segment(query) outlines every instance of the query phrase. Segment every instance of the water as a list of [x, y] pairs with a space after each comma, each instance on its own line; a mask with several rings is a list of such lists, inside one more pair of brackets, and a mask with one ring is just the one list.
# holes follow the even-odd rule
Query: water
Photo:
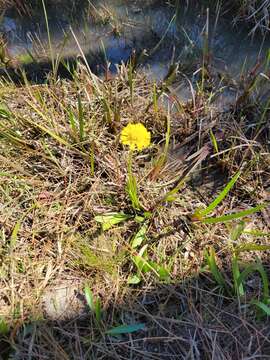
[[[206, 11], [199, 9], [186, 9], [183, 5], [179, 8], [175, 19], [175, 7], [166, 5], [163, 1], [150, 0], [146, 1], [97, 0], [83, 2], [72, 10], [70, 6], [64, 6], [59, 2], [47, 8], [50, 31], [51, 45], [54, 58], [60, 56], [64, 59], [75, 59], [80, 53], [77, 43], [78, 41], [93, 71], [102, 72], [106, 63], [110, 63], [110, 71], [115, 71], [116, 65], [122, 61], [126, 62], [135, 48], [138, 55], [144, 50], [144, 56], [140, 58], [141, 67], [151, 78], [160, 79], [166, 74], [168, 67], [173, 60], [180, 63], [180, 71], [190, 76], [201, 66], [203, 51], [205, 44], [205, 34], [207, 19]], [[261, 35], [251, 38], [245, 28], [233, 27], [230, 18], [221, 18], [217, 19], [215, 15], [209, 15], [209, 46], [211, 63], [213, 68], [229, 78], [238, 78], [243, 69], [248, 69], [264, 58], [267, 51], [270, 47], [269, 37], [263, 39]], [[33, 12], [32, 17], [19, 15], [12, 9], [7, 12], [3, 18], [1, 28], [7, 43], [7, 56], [12, 58], [13, 67], [23, 66], [28, 71], [33, 80], [50, 69], [50, 50], [44, 14], [42, 8]], [[183, 97], [189, 97], [187, 85], [177, 87]]]

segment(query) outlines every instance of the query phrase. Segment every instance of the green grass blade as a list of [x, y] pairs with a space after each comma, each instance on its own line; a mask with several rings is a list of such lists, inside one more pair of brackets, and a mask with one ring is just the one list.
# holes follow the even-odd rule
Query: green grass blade
[[164, 267], [155, 262], [150, 261], [149, 263], [153, 269], [157, 272], [159, 279], [165, 281], [169, 281], [170, 279], [170, 274], [168, 270]]
[[48, 18], [47, 10], [46, 9], [45, 2], [46, 1], [42, 0], [42, 3], [44, 15], [46, 26], [48, 40], [50, 53], [51, 57], [52, 66], [53, 70], [53, 73], [54, 77], [56, 76], [55, 65], [54, 55], [52, 45], [50, 33]]
[[231, 241], [235, 242], [236, 241], [237, 241], [243, 232], [245, 227], [245, 223], [246, 222], [242, 221], [234, 227], [231, 232], [230, 237]]
[[238, 279], [240, 275], [239, 265], [238, 264], [238, 260], [237, 256], [234, 255], [232, 259], [232, 270], [234, 285], [235, 293], [239, 296], [244, 296], [244, 292], [245, 294], [243, 283], [238, 283]]
[[126, 191], [132, 204], [133, 209], [136, 210], [140, 210], [141, 208], [140, 202], [138, 197], [137, 184], [136, 177], [133, 175], [129, 173], [126, 187]]
[[158, 103], [157, 88], [156, 82], [154, 82], [153, 89], [153, 105], [154, 111], [157, 115], [158, 111]]
[[147, 250], [148, 245], [144, 245], [140, 250], [138, 254], [132, 257], [132, 259], [137, 268], [140, 273], [146, 273], [150, 271], [151, 271], [152, 266], [148, 263], [148, 259]]
[[267, 206], [264, 204], [263, 204], [255, 207], [235, 213], [218, 217], [214, 218], [215, 217], [211, 217], [203, 219], [201, 221], [206, 224], [213, 224], [230, 221], [245, 217], [246, 217], [260, 211]]
[[78, 95], [78, 115], [79, 125], [79, 129], [80, 141], [83, 142], [84, 138], [84, 122], [83, 109], [82, 104], [81, 97], [82, 96]]
[[94, 297], [93, 293], [88, 285], [87, 284], [84, 288], [84, 293], [87, 304], [92, 312], [94, 313], [97, 321], [100, 322], [101, 318], [101, 302], [99, 298], [98, 297], [96, 301], [94, 301]]
[[147, 273], [151, 271], [159, 278], [161, 278], [164, 274], [164, 272], [162, 268], [156, 263], [149, 261], [148, 260], [148, 256], [147, 251], [148, 245], [144, 245], [141, 249], [138, 254], [132, 257], [132, 259], [137, 268], [140, 273]]
[[268, 306], [264, 303], [260, 301], [254, 300], [250, 302], [252, 303], [250, 304], [252, 304], [259, 308], [265, 315], [270, 316], [270, 307]]
[[108, 230], [113, 226], [125, 221], [130, 220], [128, 219], [132, 218], [132, 215], [126, 214], [119, 212], [121, 213], [109, 213], [101, 215], [96, 216], [95, 219], [96, 221], [102, 225], [103, 232], [104, 231]]
[[[29, 148], [28, 142], [25, 141], [21, 138], [22, 137], [11, 130], [9, 129], [3, 129], [3, 131], [0, 127], [0, 133], [1, 137], [5, 138], [6, 139], [10, 142], [17, 146]], [[0, 126], [1, 128], [1, 123]]]
[[74, 138], [75, 138], [76, 141], [78, 141], [77, 131], [76, 120], [74, 112], [70, 109], [68, 112], [69, 121], [71, 130]]
[[218, 153], [219, 151], [218, 144], [215, 136], [211, 128], [210, 131], [210, 136], [211, 140], [214, 150], [215, 153]]
[[95, 308], [94, 303], [94, 297], [92, 292], [89, 286], [85, 286], [84, 289], [84, 293], [87, 304], [89, 306], [90, 310], [94, 312]]
[[113, 125], [112, 116], [112, 111], [110, 106], [106, 98], [104, 97], [102, 97], [101, 101], [103, 106], [104, 112], [104, 116], [106, 121], [109, 126], [112, 126]]
[[248, 243], [250, 244], [240, 245], [240, 246], [236, 248], [237, 253], [243, 252], [246, 251], [265, 251], [270, 250], [270, 245], [261, 245], [253, 243]]
[[17, 242], [18, 234], [19, 231], [21, 226], [21, 218], [15, 225], [11, 234], [10, 241], [10, 248], [12, 251], [15, 247]]
[[0, 335], [4, 336], [8, 334], [9, 332], [9, 327], [5, 320], [1, 317], [0, 318]]
[[0, 106], [0, 118], [6, 119], [10, 119], [12, 115], [9, 109], [5, 103], [1, 103]]
[[111, 335], [115, 336], [116, 335], [128, 334], [143, 330], [145, 329], [145, 324], [143, 323], [137, 323], [139, 324], [125, 325], [121, 325], [113, 328], [107, 331], [106, 332], [107, 335]]
[[239, 170], [233, 177], [223, 190], [218, 196], [206, 209], [198, 211], [198, 215], [201, 217], [203, 217], [207, 215], [213, 211], [219, 204], [221, 202], [222, 202], [234, 185], [238, 179], [241, 173]]
[[148, 222], [144, 222], [146, 223], [143, 223], [139, 230], [135, 235], [132, 241], [131, 247], [134, 249], [140, 246], [144, 241], [145, 240], [148, 227]]
[[224, 278], [219, 270], [217, 265], [216, 262], [216, 254], [214, 249], [212, 248], [210, 248], [209, 252], [207, 251], [205, 252], [205, 256], [207, 264], [215, 280], [221, 288], [227, 289], [226, 288], [227, 286]]
[[104, 61], [106, 65], [109, 64], [109, 63], [107, 55], [105, 46], [103, 41], [102, 39], [100, 43], [101, 47], [101, 50], [104, 57]]
[[264, 232], [257, 230], [245, 230], [243, 233], [246, 235], [248, 235], [260, 237], [262, 236], [262, 237], [266, 236], [264, 237], [270, 237], [270, 232], [266, 233], [268, 232]]
[[262, 264], [260, 263], [255, 263], [257, 264], [252, 264], [246, 267], [246, 268], [240, 275], [237, 280], [237, 282], [238, 286], [244, 282], [250, 274], [258, 271], [261, 277], [263, 288], [263, 300], [264, 302], [268, 300], [269, 298], [269, 286], [268, 277], [266, 272]]
[[126, 282], [130, 285], [136, 285], [140, 283], [142, 279], [141, 278], [139, 274], [135, 274], [135, 275], [129, 277], [128, 281]]
[[95, 303], [95, 313], [96, 319], [99, 323], [101, 320], [102, 312], [101, 301], [98, 297]]

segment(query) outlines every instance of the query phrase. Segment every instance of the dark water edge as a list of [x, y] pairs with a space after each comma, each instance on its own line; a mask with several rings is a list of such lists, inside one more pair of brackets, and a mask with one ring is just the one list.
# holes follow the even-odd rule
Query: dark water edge
[[[201, 66], [203, 55], [207, 48], [207, 55], [213, 67], [219, 72], [228, 74], [232, 77], [238, 77], [245, 63], [245, 69], [252, 68], [257, 62], [262, 62], [270, 48], [270, 42], [269, 35], [257, 34], [251, 38], [247, 26], [233, 26], [231, 14], [225, 9], [218, 14], [217, 9], [213, 9], [207, 14], [206, 6], [208, 2], [192, 2], [188, 8], [186, 2], [178, 1], [169, 4], [164, 1], [149, 0], [145, 1], [126, 1], [120, 0], [106, 1], [102, 0], [88, 1], [45, 1], [50, 32], [51, 49], [49, 45], [45, 18], [42, 3], [38, 1], [27, 2], [29, 12], [23, 14], [13, 7], [4, 14], [1, 27], [5, 43], [6, 58], [10, 59], [7, 66], [1, 70], [2, 74], [8, 73], [14, 81], [21, 81], [21, 70], [25, 71], [27, 78], [34, 82], [43, 82], [52, 68], [51, 51], [54, 59], [60, 56], [63, 62], [59, 64], [58, 75], [62, 77], [72, 77], [64, 64], [68, 63], [71, 68], [75, 67], [78, 57], [81, 53], [77, 45], [78, 41], [92, 70], [98, 74], [102, 74], [109, 63], [110, 71], [114, 72], [117, 64], [128, 61], [135, 50], [141, 66], [145, 68], [150, 76], [160, 79], [165, 75], [169, 65], [173, 62], [179, 63], [181, 71], [186, 74], [191, 74]], [[76, 38], [71, 34], [71, 27]], [[207, 27], [209, 32], [206, 37]]]

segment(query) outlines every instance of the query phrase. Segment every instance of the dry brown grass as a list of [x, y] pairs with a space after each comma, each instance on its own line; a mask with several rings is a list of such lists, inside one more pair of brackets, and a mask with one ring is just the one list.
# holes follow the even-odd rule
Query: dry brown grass
[[[104, 312], [103, 321], [98, 327], [92, 317], [86, 314], [68, 321], [49, 321], [33, 323], [25, 327], [24, 331], [17, 332], [14, 346], [16, 358], [21, 359], [31, 358], [36, 359], [44, 358], [63, 359], [184, 359], [189, 358], [202, 359], [220, 359], [267, 358], [270, 350], [269, 335], [269, 322], [254, 322], [254, 314], [247, 308], [238, 306], [237, 302], [232, 302], [231, 299], [215, 291], [212, 283], [204, 279], [188, 281], [180, 286], [159, 286], [151, 285], [126, 295], [125, 301], [120, 302], [117, 296], [117, 303], [112, 302]], [[135, 334], [123, 335], [119, 337], [109, 337], [104, 331], [115, 324], [115, 319], [128, 323], [144, 322], [146, 329]]]
[[[228, 242], [230, 228], [220, 224], [210, 226], [192, 222], [191, 217], [197, 207], [207, 205], [241, 166], [243, 173], [237, 186], [215, 214], [219, 214], [246, 208], [268, 200], [269, 174], [269, 130], [267, 122], [257, 133], [256, 111], [243, 101], [224, 114], [207, 102], [208, 94], [197, 93], [193, 101], [176, 106], [174, 95], [164, 96], [156, 112], [152, 104], [154, 85], [139, 73], [134, 78], [134, 101], [131, 105], [127, 67], [122, 66], [117, 76], [109, 80], [101, 80], [81, 67], [74, 81], [53, 81], [48, 85], [4, 86], [1, 91], [0, 158], [1, 162], [0, 185], [0, 216], [1, 236], [0, 299], [1, 315], [12, 328], [6, 342], [10, 344], [15, 359], [172, 359], [176, 358], [231, 359], [252, 358], [270, 353], [268, 320], [258, 321], [249, 300], [255, 296], [260, 297], [261, 287], [251, 282], [242, 301], [221, 292], [210, 276], [198, 277], [204, 263], [204, 250], [213, 245], [218, 253], [219, 263], [227, 282], [231, 284], [230, 263], [232, 254]], [[139, 182], [140, 198], [145, 210], [154, 210], [147, 233], [148, 254], [151, 260], [167, 268], [170, 273], [170, 283], [163, 283], [152, 272], [144, 274], [141, 286], [129, 286], [127, 280], [135, 272], [130, 241], [140, 226], [134, 219], [103, 233], [95, 220], [96, 215], [114, 211], [135, 214], [125, 191], [127, 151], [119, 143], [119, 131], [130, 121], [143, 123], [152, 134], [152, 146], [134, 158], [134, 172]], [[70, 290], [75, 310], [64, 308], [52, 313], [46, 304], [50, 293], [58, 293], [59, 286]], [[95, 295], [101, 297], [103, 314], [101, 323], [97, 324], [87, 309], [82, 290], [85, 283], [89, 284]], [[107, 329], [118, 324], [143, 322], [147, 326], [145, 331], [116, 338], [105, 335]], [[154, 163], [164, 150], [168, 99], [171, 107], [171, 134], [169, 155], [165, 164], [159, 170]], [[69, 119], [71, 111], [78, 117], [78, 95], [82, 102], [84, 125], [83, 139], [72, 129]], [[269, 232], [269, 215], [266, 208], [262, 216], [258, 214], [249, 219], [248, 228]], [[188, 177], [173, 203], [164, 203], [155, 209], [163, 195], [188, 173]], [[209, 133], [210, 128], [219, 138], [219, 154], [215, 156]], [[242, 262], [253, 261], [255, 253], [251, 252], [241, 257]], [[251, 240], [258, 244], [265, 243], [265, 238], [256, 237]], [[243, 235], [239, 241], [250, 242], [250, 236]], [[269, 255], [265, 252], [260, 255], [264, 260]]]

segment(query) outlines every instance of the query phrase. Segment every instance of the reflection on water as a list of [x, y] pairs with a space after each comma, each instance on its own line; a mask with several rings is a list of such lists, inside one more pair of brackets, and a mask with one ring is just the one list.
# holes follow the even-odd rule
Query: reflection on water
[[[71, 26], [75, 36], [93, 69], [100, 68], [108, 61], [113, 71], [115, 64], [128, 60], [133, 48], [139, 52], [145, 49], [147, 54], [144, 58], [144, 67], [149, 75], [159, 79], [164, 75], [171, 61], [178, 61], [183, 72], [195, 71], [201, 61], [205, 41], [206, 13], [192, 9], [188, 11], [183, 7], [179, 8], [175, 19], [175, 8], [166, 4], [162, 1], [133, 1], [115, 0], [111, 1], [101, 0], [91, 1], [89, 0], [71, 11], [57, 3], [47, 9], [53, 57], [74, 58], [80, 53], [76, 41], [70, 31]], [[269, 38], [262, 43], [261, 37], [251, 39], [247, 36], [247, 32], [233, 27], [229, 19], [216, 19], [214, 15], [209, 17], [209, 44], [212, 64], [220, 71], [225, 71], [233, 76], [238, 76], [244, 63], [249, 67], [254, 65], [259, 58], [263, 57], [270, 44]], [[3, 17], [1, 27], [7, 42], [8, 55], [19, 63], [24, 64], [34, 61], [39, 62], [49, 62], [50, 53], [44, 13], [41, 8], [40, 11], [35, 11], [32, 17], [20, 16], [14, 12], [10, 11]]]

